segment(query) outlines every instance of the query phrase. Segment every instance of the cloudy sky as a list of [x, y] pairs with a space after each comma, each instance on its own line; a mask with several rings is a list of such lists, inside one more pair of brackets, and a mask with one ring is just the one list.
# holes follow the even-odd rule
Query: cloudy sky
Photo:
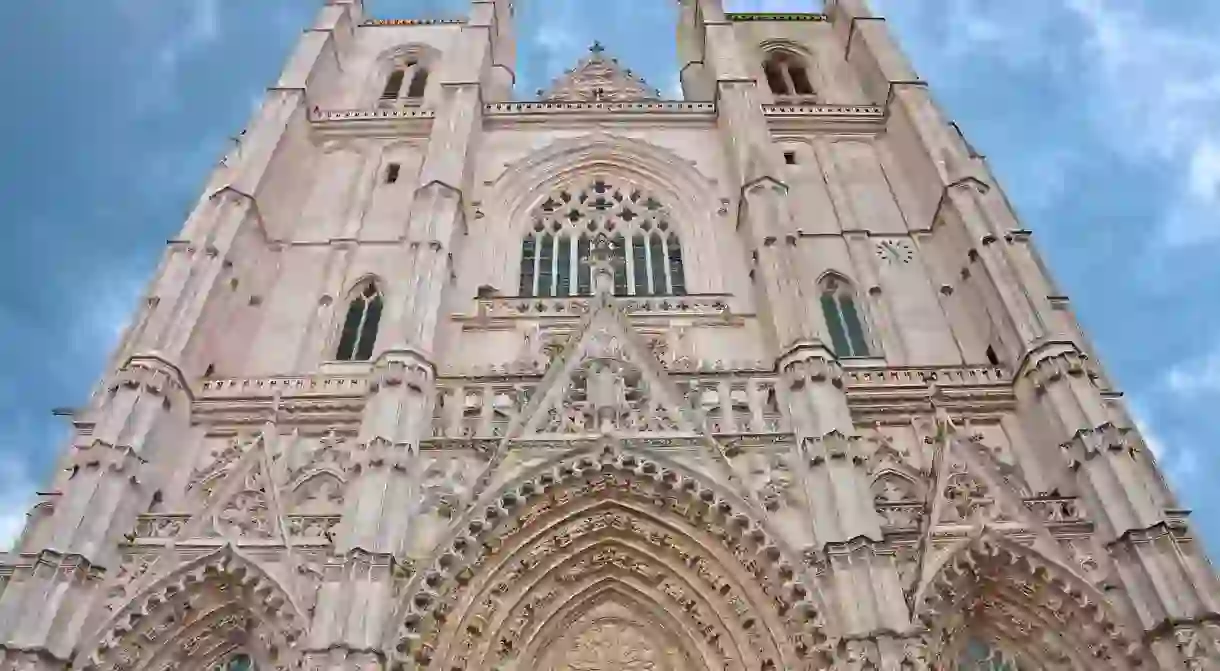
[[[1220, 205], [1220, 2], [1175, 0], [1172, 12], [1150, 0], [874, 0], [949, 114], [990, 160], [1092, 337], [1110, 373], [1117, 378], [1211, 547], [1220, 549], [1219, 481], [1220, 385]], [[7, 237], [0, 256], [0, 548], [15, 534], [66, 433], [51, 408], [82, 404], [169, 238], [177, 232], [208, 171], [242, 127], [321, 0], [24, 0], [4, 3], [9, 32], [0, 45], [0, 90], [8, 92], [0, 116], [7, 140], [0, 158], [0, 214]], [[519, 0], [519, 97], [527, 97], [573, 63], [594, 39], [665, 92], [673, 91], [677, 67], [673, 44], [674, 0]], [[455, 16], [463, 0], [367, 0], [372, 14], [383, 17]], [[729, 0], [730, 10], [809, 11], [821, 0]]]

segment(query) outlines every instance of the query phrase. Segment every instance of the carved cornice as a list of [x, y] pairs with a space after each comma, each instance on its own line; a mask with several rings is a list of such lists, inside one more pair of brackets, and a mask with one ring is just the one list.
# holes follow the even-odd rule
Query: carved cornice
[[804, 132], [812, 130], [821, 130], [847, 132], [877, 133], [884, 130], [886, 119], [884, 109], [875, 106], [838, 105], [810, 103], [782, 103], [762, 104], [762, 110], [771, 130], [777, 132]]
[[786, 13], [764, 12], [726, 12], [725, 17], [728, 21], [739, 22], [775, 21], [784, 22], [829, 22], [827, 15], [820, 13]]
[[568, 122], [584, 123], [601, 120], [612, 120], [617, 123], [633, 123], [669, 125], [675, 124], [708, 126], [713, 125], [717, 117], [717, 106], [711, 102], [664, 101], [599, 102], [542, 102], [503, 102], [487, 104], [484, 108], [484, 117], [488, 124], [498, 127], [543, 122], [551, 126]]
[[360, 25], [364, 27], [409, 26], [440, 25], [461, 25], [467, 23], [466, 19], [451, 18], [453, 19], [367, 19]]

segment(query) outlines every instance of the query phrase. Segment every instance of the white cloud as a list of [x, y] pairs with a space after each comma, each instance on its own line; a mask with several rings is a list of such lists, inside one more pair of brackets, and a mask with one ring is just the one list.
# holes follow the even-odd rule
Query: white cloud
[[1157, 160], [1174, 172], [1178, 179], [1169, 210], [1165, 213], [1160, 241], [1171, 248], [1220, 239], [1220, 99], [1220, 42], [1213, 36], [1192, 33], [1189, 24], [1171, 26], [1164, 23], [1164, 13], [1138, 3], [1108, 3], [1101, 0], [1065, 0], [1086, 28], [1085, 63], [1090, 64], [1098, 90], [1094, 100], [1094, 117], [1099, 128], [1106, 133], [1115, 149], [1135, 160]]
[[176, 69], [181, 59], [185, 56], [211, 44], [220, 36], [219, 9], [219, 0], [194, 0], [190, 3], [191, 11], [183, 28], [166, 41], [158, 52], [158, 59], [161, 65], [168, 70]]
[[36, 484], [19, 461], [10, 458], [4, 469], [0, 471], [0, 554], [12, 548], [24, 528], [27, 514], [34, 502], [34, 495]]
[[[1189, 444], [1181, 440], [1166, 440], [1165, 435], [1161, 433], [1149, 414], [1145, 405], [1133, 397], [1129, 397], [1128, 408], [1132, 420], [1148, 448], [1153, 454], [1163, 473], [1176, 488], [1185, 485], [1197, 475], [1200, 464], [1200, 452]], [[1150, 398], [1147, 394], [1141, 398]]]
[[180, 69], [184, 60], [213, 46], [222, 36], [222, 24], [220, 14], [221, 0], [192, 0], [187, 3], [167, 3], [144, 0], [121, 0], [118, 6], [131, 27], [130, 38], [135, 41], [152, 40], [147, 49], [141, 48], [140, 53], [151, 52], [156, 56], [149, 60], [149, 69], [133, 81], [131, 106], [139, 116], [163, 110], [174, 97]]
[[1165, 377], [1165, 385], [1170, 391], [1186, 400], [1196, 400], [1200, 394], [1220, 394], [1220, 344], [1209, 353], [1198, 359], [1178, 364], [1172, 367]]

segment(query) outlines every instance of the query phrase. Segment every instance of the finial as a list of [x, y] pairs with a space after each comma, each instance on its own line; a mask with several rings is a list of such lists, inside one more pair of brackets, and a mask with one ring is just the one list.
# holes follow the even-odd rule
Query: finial
[[589, 48], [589, 51], [594, 54], [598, 54], [599, 55], [605, 51], [604, 47], [599, 41], [595, 40]]

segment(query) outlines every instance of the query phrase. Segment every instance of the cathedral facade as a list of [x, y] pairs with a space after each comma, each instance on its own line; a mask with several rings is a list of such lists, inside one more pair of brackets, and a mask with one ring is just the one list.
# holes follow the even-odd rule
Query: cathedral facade
[[821, 14], [730, 14], [719, 0], [681, 0], [678, 40], [683, 100], [668, 100], [598, 45], [533, 101], [515, 97], [514, 9], [511, 0], [471, 0], [467, 19], [373, 20], [358, 0], [326, 0], [240, 140], [213, 172], [88, 405], [73, 414], [74, 435], [15, 549], [0, 558], [0, 669], [121, 671], [325, 669], [461, 671], [1035, 671], [1220, 669], [1220, 606], [1216, 575], [1148, 449], [984, 160], [937, 108], [923, 83], [863, 0], [829, 0]]

